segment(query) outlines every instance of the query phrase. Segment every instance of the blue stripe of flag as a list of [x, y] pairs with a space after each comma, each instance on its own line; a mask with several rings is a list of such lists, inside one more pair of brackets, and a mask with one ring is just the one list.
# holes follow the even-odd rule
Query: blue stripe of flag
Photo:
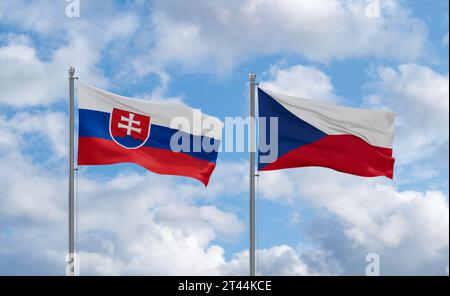
[[[79, 109], [79, 137], [88, 137], [99, 138], [108, 140], [112, 140], [109, 130], [110, 113], [84, 109]], [[190, 152], [182, 152], [194, 157], [215, 163], [218, 155], [218, 148], [220, 145], [220, 141], [215, 139], [203, 136], [195, 136], [187, 133], [181, 132], [186, 136], [182, 139], [189, 137], [190, 147]], [[176, 133], [181, 131], [153, 124], [151, 124], [149, 137], [147, 141], [142, 147], [147, 147], [171, 150], [170, 143], [171, 138]], [[209, 141], [210, 145], [209, 146], [213, 145], [215, 151], [207, 152], [201, 147], [201, 152], [193, 152], [194, 145], [195, 141], [201, 141], [198, 143], [203, 143], [203, 141]]]

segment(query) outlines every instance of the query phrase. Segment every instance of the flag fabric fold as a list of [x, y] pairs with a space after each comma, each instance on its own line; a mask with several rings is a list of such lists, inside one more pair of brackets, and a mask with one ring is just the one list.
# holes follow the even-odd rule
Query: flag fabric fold
[[[258, 166], [260, 171], [266, 171], [290, 168], [314, 166], [330, 168], [342, 172], [365, 177], [385, 176], [392, 179], [395, 160], [392, 156], [392, 147], [394, 131], [394, 122], [395, 114], [391, 112], [351, 108], [288, 96], [259, 88], [258, 93], [259, 116], [267, 118], [278, 117], [278, 155], [275, 161], [268, 163], [261, 162], [261, 157], [269, 152], [260, 152]], [[271, 130], [260, 128], [260, 138], [270, 139]]]
[[[79, 83], [78, 89], [79, 121], [78, 165], [104, 165], [120, 163], [135, 163], [153, 172], [160, 174], [190, 177], [199, 180], [206, 186], [215, 167], [221, 139], [223, 125], [221, 121], [213, 117], [201, 113], [179, 102], [157, 102], [127, 98], [93, 87]], [[181, 142], [183, 149], [173, 150], [174, 139], [177, 146]], [[173, 120], [177, 118], [184, 123], [173, 126]], [[208, 128], [203, 128], [202, 122], [208, 122]]]

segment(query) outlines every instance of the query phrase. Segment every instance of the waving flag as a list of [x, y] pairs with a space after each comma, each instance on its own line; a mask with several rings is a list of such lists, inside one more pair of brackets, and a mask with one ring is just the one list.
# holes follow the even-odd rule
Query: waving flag
[[[392, 156], [392, 147], [395, 115], [391, 112], [349, 108], [297, 98], [276, 93], [266, 90], [258, 89], [259, 116], [268, 118], [273, 117], [278, 118], [278, 155], [275, 161], [268, 163], [262, 163], [260, 158], [269, 152], [260, 152], [258, 167], [262, 171], [276, 170], [288, 168], [313, 166], [326, 167], [342, 172], [367, 177], [384, 176], [393, 179], [394, 158]], [[270, 139], [271, 129], [260, 129], [260, 138]]]
[[[78, 165], [103, 165], [127, 162], [137, 164], [155, 173], [191, 177], [203, 182], [206, 186], [215, 167], [218, 148], [220, 144], [223, 124], [218, 119], [203, 114], [178, 102], [154, 102], [127, 98], [92, 87], [80, 84], [78, 89], [79, 113], [79, 132]], [[202, 123], [206, 123], [207, 129], [202, 128]]]

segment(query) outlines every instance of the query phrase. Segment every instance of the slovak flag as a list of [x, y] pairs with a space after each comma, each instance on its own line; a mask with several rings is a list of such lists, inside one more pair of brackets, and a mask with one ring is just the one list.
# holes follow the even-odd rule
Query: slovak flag
[[350, 108], [289, 96], [258, 88], [259, 114], [260, 118], [278, 118], [278, 131], [260, 127], [259, 139], [270, 139], [270, 133], [278, 132], [278, 147], [277, 155], [273, 161], [260, 161], [270, 153], [270, 151], [262, 151], [260, 142], [260, 147], [258, 167], [262, 171], [276, 170], [289, 168], [314, 166], [330, 168], [342, 172], [355, 175], [368, 177], [385, 176], [392, 179], [395, 160], [392, 156], [392, 147], [394, 131], [394, 122], [395, 114], [391, 112]]
[[159, 174], [185, 176], [199, 180], [206, 186], [215, 167], [222, 134], [223, 123], [214, 117], [208, 116], [179, 102], [157, 102], [127, 98], [99, 89], [79, 83], [78, 89], [79, 121], [78, 165], [104, 165], [128, 162], [137, 164], [151, 171]]

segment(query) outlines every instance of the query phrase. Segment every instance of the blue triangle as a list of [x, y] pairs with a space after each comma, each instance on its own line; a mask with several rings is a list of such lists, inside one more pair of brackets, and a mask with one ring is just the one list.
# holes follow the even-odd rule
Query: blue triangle
[[[258, 97], [259, 117], [265, 117], [267, 126], [266, 131], [266, 142], [270, 141], [270, 133], [275, 131], [270, 131], [269, 118], [272, 117], [278, 117], [278, 158], [288, 152], [303, 146], [314, 142], [328, 135], [327, 134], [301, 119], [293, 114], [260, 88], [258, 88]], [[258, 168], [261, 169], [269, 163], [260, 163], [260, 156], [258, 159]], [[263, 130], [261, 126], [259, 127], [260, 133], [259, 138], [261, 141]], [[271, 152], [266, 152], [264, 153], [260, 151], [259, 156], [267, 155]]]

